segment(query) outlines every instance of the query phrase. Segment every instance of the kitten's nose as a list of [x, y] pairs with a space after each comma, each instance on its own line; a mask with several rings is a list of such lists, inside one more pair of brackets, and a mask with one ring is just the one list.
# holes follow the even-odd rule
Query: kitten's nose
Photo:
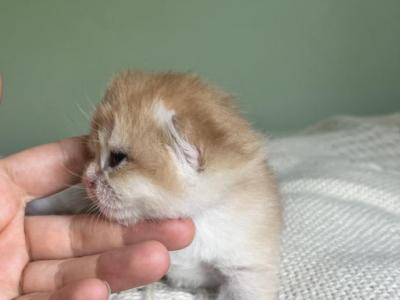
[[92, 179], [88, 181], [89, 188], [93, 189], [96, 188], [96, 181]]
[[91, 189], [95, 189], [96, 187], [96, 181], [94, 177], [90, 177], [86, 176], [85, 178], [84, 176], [84, 183], [87, 187], [87, 188]]

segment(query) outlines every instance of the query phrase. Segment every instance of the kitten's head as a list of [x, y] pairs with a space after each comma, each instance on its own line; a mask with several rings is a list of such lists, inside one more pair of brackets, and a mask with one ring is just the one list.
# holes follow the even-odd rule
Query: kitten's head
[[[200, 185], [203, 169], [207, 163], [212, 166], [214, 162], [229, 162], [229, 166], [249, 148], [246, 142], [236, 139], [247, 126], [229, 107], [227, 96], [191, 75], [167, 73], [153, 74], [134, 72], [126, 72], [117, 76], [109, 86], [93, 117], [89, 141], [89, 148], [93, 156], [84, 176], [84, 181], [89, 195], [105, 216], [121, 223], [131, 223], [146, 218], [182, 217], [189, 214], [189, 210], [202, 205], [201, 203], [187, 203], [196, 201], [189, 194]], [[232, 137], [227, 133], [234, 131]], [[205, 201], [211, 197], [205, 196]]]

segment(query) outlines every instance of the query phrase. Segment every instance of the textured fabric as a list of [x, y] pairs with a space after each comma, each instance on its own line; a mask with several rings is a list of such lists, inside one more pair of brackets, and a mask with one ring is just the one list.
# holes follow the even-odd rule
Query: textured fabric
[[[350, 299], [400, 299], [400, 115], [394, 115], [382, 118], [360, 118], [340, 117], [328, 120], [295, 135], [274, 139], [269, 143], [268, 150], [271, 163], [279, 179], [283, 198], [285, 221], [285, 229], [283, 234], [280, 300], [304, 299], [311, 300]], [[144, 288], [122, 292], [111, 296], [112, 300], [133, 299], [209, 299], [203, 290], [194, 296], [187, 292], [174, 290], [163, 284], [158, 283]]]

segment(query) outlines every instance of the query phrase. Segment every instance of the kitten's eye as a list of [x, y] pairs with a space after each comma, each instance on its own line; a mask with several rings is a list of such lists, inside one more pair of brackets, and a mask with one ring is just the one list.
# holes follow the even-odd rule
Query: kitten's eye
[[127, 159], [127, 154], [124, 153], [119, 151], [111, 151], [110, 153], [109, 160], [109, 164], [108, 162], [109, 167], [114, 168], [118, 166], [124, 161]]

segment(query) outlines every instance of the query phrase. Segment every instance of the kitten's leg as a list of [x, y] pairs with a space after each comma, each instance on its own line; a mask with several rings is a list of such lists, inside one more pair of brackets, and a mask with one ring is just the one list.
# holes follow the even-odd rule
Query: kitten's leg
[[227, 275], [226, 280], [220, 288], [217, 300], [273, 300], [277, 299], [278, 280], [277, 279], [278, 276], [276, 271], [256, 270], [247, 269], [245, 270], [237, 270], [231, 271], [229, 275]]

